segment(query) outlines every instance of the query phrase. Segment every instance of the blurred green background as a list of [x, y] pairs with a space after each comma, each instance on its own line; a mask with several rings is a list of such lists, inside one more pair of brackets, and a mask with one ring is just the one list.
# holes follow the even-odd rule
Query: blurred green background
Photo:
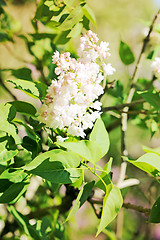
[[[100, 40], [110, 42], [111, 62], [116, 71], [114, 75], [110, 80], [116, 79], [121, 81], [127, 87], [129, 83], [129, 79], [133, 71], [135, 65], [125, 66], [121, 63], [118, 52], [120, 39], [130, 45], [136, 57], [137, 57], [141, 49], [142, 41], [144, 37], [145, 28], [150, 24], [155, 14], [160, 6], [160, 1], [154, 0], [87, 0], [96, 17], [97, 23], [97, 30], [93, 26], [93, 30], [97, 33]], [[151, 239], [156, 240], [160, 239], [158, 232], [160, 232], [160, 225], [152, 226], [147, 224], [145, 217], [132, 211], [124, 210], [124, 217], [128, 220], [124, 222], [123, 240], [128, 240], [132, 239], [141, 240]], [[13, 22], [16, 34], [33, 33], [33, 28], [30, 19], [34, 17], [36, 6], [36, 2], [32, 0], [25, 1], [25, 0], [8, 1], [5, 10], [15, 19]], [[32, 62], [32, 56], [28, 54], [24, 41], [15, 35], [15, 44], [6, 42], [0, 44], [0, 69], [18, 68], [27, 66], [23, 61]], [[70, 223], [70, 239], [77, 240], [90, 240], [94, 239], [95, 228], [97, 221], [91, 208], [86, 205], [77, 214], [75, 219]], [[158, 133], [151, 139], [149, 130], [144, 130], [129, 123], [127, 134], [127, 146], [129, 153], [132, 158], [137, 158], [143, 153], [142, 148], [142, 144], [154, 147], [159, 146], [160, 138]], [[152, 192], [152, 197], [149, 202], [153, 203], [154, 198], [154, 194], [157, 195], [157, 188], [150, 178], [139, 170], [133, 167], [129, 167], [127, 174], [131, 177], [135, 177], [139, 178], [141, 182], [138, 187], [132, 187], [132, 191], [127, 197], [128, 201], [141, 205], [148, 203], [146, 199], [150, 196], [148, 189]], [[109, 155], [113, 157], [114, 161], [113, 174], [114, 180], [116, 180], [120, 163], [120, 129], [119, 127], [110, 132], [111, 145]], [[140, 73], [140, 78], [146, 77], [151, 77], [150, 60], [146, 60]], [[11, 96], [1, 87], [0, 92], [0, 103], [11, 100]], [[11, 85], [7, 85], [19, 100], [24, 100], [29, 99], [19, 91], [11, 89]], [[103, 102], [104, 106], [108, 106], [112, 105], [113, 101], [111, 97], [104, 97]], [[111, 239], [115, 240], [114, 236], [108, 238], [102, 234], [96, 240]], [[9, 73], [2, 71], [4, 81], [10, 78]], [[115, 230], [115, 224], [113, 221], [111, 229]], [[43, 32], [44, 27], [41, 24], [40, 28]], [[35, 100], [34, 104], [39, 107], [38, 103]], [[74, 49], [77, 44], [73, 40], [72, 44], [75, 44]]]

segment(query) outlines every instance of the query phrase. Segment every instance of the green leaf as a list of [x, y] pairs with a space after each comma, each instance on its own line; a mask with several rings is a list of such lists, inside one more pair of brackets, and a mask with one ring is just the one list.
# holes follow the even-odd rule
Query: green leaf
[[96, 236], [98, 236], [98, 235], [109, 223], [113, 221], [113, 220], [117, 215], [121, 207], [122, 207], [123, 201], [120, 190], [115, 186], [114, 186], [110, 192], [108, 196], [108, 194], [106, 194], [103, 201], [103, 205], [102, 214], [99, 226], [98, 225], [98, 230]]
[[21, 68], [17, 69], [11, 69], [12, 75], [17, 78], [20, 79], [25, 80], [32, 81], [31, 72], [31, 70], [27, 68]]
[[152, 153], [147, 153], [145, 154], [136, 160], [131, 160], [127, 159], [127, 161], [131, 163], [142, 170], [150, 174], [155, 177], [157, 176], [157, 175], [160, 171], [160, 156], [156, 154]]
[[89, 26], [89, 22], [88, 17], [87, 19], [84, 15], [83, 18], [83, 19], [82, 23], [84, 28], [88, 31], [90, 29]]
[[46, 95], [48, 87], [47, 85], [41, 82], [36, 82], [36, 88], [38, 89], [39, 93], [39, 98], [43, 100], [46, 98]]
[[18, 101], [9, 102], [11, 105], [15, 107], [16, 111], [24, 114], [28, 114], [32, 116], [36, 116], [35, 115], [37, 111], [35, 107], [31, 104], [27, 102], [21, 101], [20, 101], [16, 100]]
[[64, 225], [63, 225], [58, 222], [57, 222], [55, 226], [54, 233], [54, 237], [61, 240], [65, 239], [65, 229]]
[[23, 80], [19, 80], [20, 79], [16, 80], [8, 80], [8, 82], [10, 82], [14, 84], [15, 85], [15, 89], [16, 88], [23, 91], [28, 95], [35, 98], [39, 98], [39, 92], [37, 88], [35, 83], [30, 81]]
[[150, 148], [146, 146], [143, 146], [143, 149], [145, 152], [158, 154], [160, 157], [160, 147], [156, 148]]
[[[38, 156], [29, 164], [25, 167], [23, 168], [31, 170], [28, 172], [39, 176], [40, 176], [45, 179], [54, 183], [62, 183], [64, 184], [76, 182], [80, 177], [81, 175], [81, 170], [76, 168], [78, 167], [80, 163], [80, 159], [75, 153], [62, 151], [62, 150], [56, 151], [58, 150], [53, 150], [42, 154]], [[37, 167], [34, 166], [36, 165]]]
[[24, 178], [28, 176], [28, 174], [23, 171], [25, 170], [19, 169], [15, 169], [9, 168], [11, 169], [7, 169], [0, 175], [0, 179], [7, 179], [12, 182], [16, 183], [18, 182], [22, 182]]
[[122, 102], [124, 98], [123, 83], [122, 85], [121, 81], [117, 80], [115, 84], [114, 88], [109, 88], [107, 92], [109, 94], [117, 99], [118, 101], [121, 100], [121, 102]]
[[4, 166], [7, 166], [8, 165], [8, 161], [18, 154], [19, 151], [16, 148], [16, 146], [14, 141], [11, 137], [5, 136], [7, 137], [1, 137], [0, 140], [0, 164]]
[[7, 121], [1, 121], [0, 119], [0, 131], [2, 131], [8, 133], [8, 134], [13, 136], [14, 138], [17, 134], [17, 129], [14, 124], [10, 123]]
[[97, 119], [95, 123], [94, 127], [90, 135], [89, 140], [93, 142], [95, 142], [100, 146], [102, 153], [102, 158], [108, 151], [110, 143], [109, 138], [109, 137], [104, 124], [101, 118], [99, 119]]
[[16, 109], [12, 106], [10, 104], [6, 103], [7, 104], [0, 104], [0, 117], [1, 115], [0, 121], [11, 121], [15, 118], [16, 114]]
[[34, 169], [41, 164], [44, 160], [52, 158], [52, 159], [58, 155], [59, 154], [64, 152], [63, 150], [59, 149], [55, 149], [51, 150], [41, 154], [34, 159], [27, 165], [22, 168], [29, 171]]
[[2, 193], [12, 185], [12, 181], [11, 183], [8, 179], [0, 179], [0, 193]]
[[0, 42], [10, 41], [8, 40], [10, 40], [8, 34], [4, 32], [1, 31], [0, 34]]
[[150, 90], [146, 91], [148, 90], [144, 91], [138, 91], [137, 93], [142, 96], [142, 98], [155, 108], [157, 110], [159, 110], [160, 108], [160, 96], [158, 92], [154, 92]]
[[81, 23], [77, 23], [72, 29], [68, 35], [67, 34], [67, 38], [73, 38], [79, 36], [81, 33], [82, 27], [83, 29], [83, 24]]
[[86, 4], [82, 7], [82, 9], [84, 14], [87, 19], [94, 24], [95, 28], [96, 26], [96, 19], [94, 13], [90, 7]]
[[53, 12], [50, 11], [48, 6], [47, 6], [43, 3], [45, 2], [44, 0], [40, 0], [38, 4], [35, 16], [36, 19], [46, 22], [53, 16]]
[[[47, 219], [46, 215], [42, 220], [41, 228], [41, 232], [44, 238], [45, 236], [46, 238], [46, 234], [47, 235], [51, 232], [52, 232], [53, 229], [52, 224], [49, 218], [49, 216]], [[48, 238], [45, 239], [48, 240]]]
[[41, 40], [42, 39], [49, 38], [53, 40], [56, 36], [56, 34], [48, 33], [35, 33], [31, 34], [28, 34], [33, 37], [34, 40]]
[[130, 47], [125, 43], [122, 41], [120, 43], [119, 51], [119, 55], [121, 59], [122, 62], [126, 65], [132, 64], [135, 60], [135, 58]]
[[16, 110], [13, 105], [12, 107], [10, 104], [0, 104], [0, 117], [1, 115], [0, 122], [0, 130], [5, 132], [9, 134], [10, 135], [16, 136], [15, 135], [17, 134], [17, 130], [14, 124], [10, 123], [14, 118], [16, 114]]
[[57, 142], [57, 145], [59, 145], [72, 151], [72, 152], [76, 153], [81, 157], [93, 163], [95, 163], [97, 162], [101, 159], [103, 155], [101, 149], [101, 148], [97, 142], [93, 142], [86, 140], [81, 140], [83, 141], [75, 142]]
[[57, 35], [57, 37], [55, 39], [54, 43], [58, 45], [59, 43], [59, 45], [63, 45], [67, 43], [70, 39], [71, 38], [67, 37], [69, 35], [70, 31], [71, 30], [66, 30], [68, 31], [64, 31]]
[[[112, 187], [112, 183], [110, 175], [111, 169], [111, 167], [113, 159], [111, 158], [106, 164], [104, 167], [103, 171], [100, 175], [101, 179], [102, 178], [106, 185], [110, 185], [110, 187]], [[99, 179], [96, 183], [95, 186], [96, 187], [100, 188], [101, 189], [105, 192], [106, 192], [106, 188], [103, 182]]]
[[42, 151], [41, 145], [36, 141], [31, 138], [27, 136], [26, 135], [23, 139], [22, 146], [29, 151], [32, 152], [32, 158], [35, 158], [39, 153], [40, 152]]
[[87, 183], [83, 185], [78, 195], [76, 200], [75, 201], [73, 206], [66, 220], [67, 221], [74, 215], [87, 200], [91, 192], [94, 185], [95, 181], [94, 181]]
[[4, 0], [0, 0], [0, 6], [6, 6], [6, 2]]
[[118, 240], [116, 236], [115, 232], [108, 229], [104, 229], [102, 232], [110, 239], [108, 240]]
[[15, 150], [7, 150], [5, 146], [5, 145], [4, 141], [3, 143], [0, 143], [0, 164], [3, 164], [1, 165], [6, 164], [4, 165], [8, 164], [6, 162], [8, 161], [18, 154], [18, 150], [17, 149]]
[[160, 223], [160, 196], [155, 202], [151, 210], [149, 221], [149, 222], [154, 223]]
[[69, 185], [79, 189], [83, 183], [84, 181], [84, 171], [82, 169], [80, 170], [81, 174], [80, 178], [76, 181], [73, 183]]
[[150, 60], [154, 58], [154, 50], [150, 51], [147, 57], [147, 59], [151, 59]]
[[75, 1], [76, 0], [64, 0], [64, 2], [70, 9], [72, 7]]
[[78, 7], [74, 8], [67, 18], [64, 20], [60, 26], [58, 26], [58, 29], [62, 31], [66, 31], [70, 29], [82, 19], [83, 15], [82, 7], [80, 6], [76, 6]]
[[29, 151], [34, 152], [36, 150], [37, 146], [37, 145], [36, 141], [35, 141], [29, 137], [27, 136], [26, 135], [23, 139], [22, 146]]
[[17, 89], [21, 90], [27, 94], [28, 95], [34, 98], [42, 98], [43, 100], [44, 96], [44, 90], [45, 92], [48, 87], [45, 84], [37, 82], [35, 83], [31, 81], [22, 80], [16, 79], [18, 80], [8, 80], [8, 82], [10, 82], [14, 84]]
[[40, 231], [36, 230], [35, 226], [30, 225], [29, 220], [15, 209], [14, 206], [8, 206], [8, 209], [11, 214], [13, 214], [14, 217], [20, 226], [21, 226], [25, 233], [26, 234], [31, 237], [33, 238], [31, 239], [38, 240], [43, 240], [43, 236], [42, 238], [41, 235]]
[[28, 183], [22, 182], [18, 183], [14, 183], [8, 188], [6, 190], [0, 197], [0, 203], [11, 203], [11, 204], [16, 202], [22, 195], [27, 189], [28, 185]]
[[19, 124], [20, 125], [24, 126], [27, 133], [30, 138], [36, 141], [39, 141], [41, 139], [39, 137], [31, 127], [20, 120], [15, 119], [14, 122], [15, 123]]

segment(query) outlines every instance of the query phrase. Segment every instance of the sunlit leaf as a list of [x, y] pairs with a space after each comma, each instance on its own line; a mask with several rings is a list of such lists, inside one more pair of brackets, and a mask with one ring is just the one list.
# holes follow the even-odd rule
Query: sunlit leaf
[[35, 240], [43, 240], [43, 238], [40, 233], [40, 231], [36, 230], [36, 227], [31, 225], [29, 222], [29, 220], [19, 212], [16, 210], [14, 206], [8, 206], [8, 209], [11, 214], [13, 214], [14, 217], [18, 223], [23, 229], [25, 233], [26, 234], [31, 237]]
[[70, 152], [66, 152], [62, 150], [59, 150], [55, 149], [57, 150], [52, 150], [48, 152], [42, 154], [36, 157], [31, 163], [23, 168], [29, 170], [29, 173], [40, 176], [45, 179], [54, 183], [72, 183], [77, 181], [81, 176], [81, 170], [76, 168], [79, 166], [80, 162], [80, 158], [74, 153]]
[[11, 135], [15, 136], [17, 133], [17, 129], [13, 123], [10, 122], [15, 118], [16, 114], [16, 110], [13, 105], [12, 107], [10, 104], [0, 104], [0, 130], [5, 132], [9, 134], [10, 135]]
[[85, 16], [85, 17], [89, 19], [89, 21], [93, 23], [96, 28], [96, 19], [94, 13], [90, 7], [89, 8], [88, 4], [85, 4], [82, 9]]
[[160, 155], [160, 147], [156, 148], [152, 148], [145, 146], [143, 146], [143, 150], [146, 152], [150, 153], [154, 153]]
[[108, 196], [108, 194], [106, 194], [103, 200], [103, 205], [102, 214], [99, 226], [98, 225], [98, 230], [96, 236], [111, 222], [113, 221], [113, 220], [117, 215], [119, 211], [122, 206], [123, 201], [120, 190], [115, 186], [114, 186], [110, 192]]
[[[110, 186], [112, 189], [112, 183], [110, 174], [111, 170], [111, 167], [113, 159], [111, 158], [106, 164], [103, 169], [102, 174], [101, 172], [100, 177], [102, 178], [106, 185]], [[96, 183], [95, 186], [96, 187], [97, 187], [101, 189], [105, 192], [106, 192], [106, 188], [104, 184], [100, 178]]]
[[102, 120], [101, 119], [97, 119], [95, 123], [94, 127], [90, 135], [89, 140], [93, 142], [95, 142], [100, 146], [102, 153], [102, 158], [108, 151], [110, 143], [108, 134], [104, 124]]
[[79, 34], [80, 36], [81, 30], [82, 32], [83, 24], [81, 23], [77, 23], [71, 30], [69, 34], [68, 33], [67, 38], [73, 38], [78, 36]]
[[6, 164], [4, 165], [8, 164], [6, 162], [18, 154], [18, 150], [17, 149], [15, 150], [8, 150], [6, 147], [6, 142], [2, 142], [1, 144], [0, 142], [0, 164], [3, 164], [1, 165]]
[[131, 163], [142, 170], [154, 176], [155, 178], [160, 171], [160, 156], [156, 154], [152, 153], [147, 153], [145, 154], [136, 160], [131, 160], [127, 159], [127, 161]]
[[43, 83], [36, 82], [35, 84], [35, 82], [23, 80], [18, 79], [16, 80], [8, 80], [8, 82], [10, 82], [14, 84], [16, 88], [23, 91], [28, 95], [34, 98], [42, 98], [42, 100], [45, 96], [44, 92], [48, 87]]
[[101, 148], [98, 143], [94, 141], [82, 140], [83, 141], [75, 142], [57, 142], [57, 145], [59, 145], [68, 149], [75, 153], [76, 153], [83, 158], [93, 163], [95, 163], [99, 161], [103, 155], [102, 152]]
[[64, 0], [64, 2], [70, 9], [72, 7], [75, 1], [76, 0]]
[[7, 179], [12, 182], [16, 183], [18, 182], [22, 182], [23, 179], [28, 176], [27, 173], [23, 172], [25, 171], [21, 169], [14, 169], [10, 168], [12, 169], [7, 169], [0, 175], [0, 179]]
[[58, 28], [58, 29], [62, 31], [66, 31], [70, 29], [82, 19], [83, 15], [82, 7], [81, 6], [77, 6], [79, 7], [74, 8], [67, 18], [66, 18]]

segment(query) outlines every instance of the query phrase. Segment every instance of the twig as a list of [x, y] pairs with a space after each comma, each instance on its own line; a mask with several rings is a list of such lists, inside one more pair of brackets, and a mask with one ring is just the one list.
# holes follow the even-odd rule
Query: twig
[[104, 88], [104, 92], [99, 96], [97, 100], [100, 101], [101, 99], [104, 95], [109, 89], [114, 87], [116, 80], [114, 80], [112, 81], [107, 83]]
[[125, 107], [129, 107], [137, 105], [145, 102], [145, 100], [143, 99], [139, 99], [141, 100], [137, 100], [129, 103], [119, 104], [115, 106], [111, 106], [102, 108], [103, 113], [104, 112], [112, 110], [119, 110], [124, 108]]
[[156, 115], [157, 117], [158, 112], [152, 112], [148, 110], [141, 110], [137, 111], [139, 110], [135, 111], [130, 111], [124, 112], [123, 110], [119, 110], [119, 112], [123, 113], [127, 113], [128, 115], [133, 114], [137, 114], [150, 115]]
[[[134, 205], [136, 204], [127, 203], [123, 203], [122, 207], [125, 207], [123, 208], [134, 210], [138, 212], [143, 213], [147, 216], [149, 216], [151, 211], [151, 210], [150, 208], [146, 208], [142, 206]], [[103, 200], [99, 199], [92, 199], [94, 198], [88, 200], [88, 201], [93, 204], [103, 205], [101, 204], [103, 204]]]
[[145, 208], [141, 206], [139, 206], [129, 203], [123, 203], [123, 205], [122, 206], [127, 209], [131, 209], [145, 214], [145, 216], [149, 216], [151, 211], [151, 209], [149, 208]]

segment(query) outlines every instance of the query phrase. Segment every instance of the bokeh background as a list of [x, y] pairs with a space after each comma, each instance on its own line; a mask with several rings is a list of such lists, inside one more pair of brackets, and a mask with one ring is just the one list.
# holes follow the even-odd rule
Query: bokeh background
[[[137, 57], [141, 49], [143, 39], [147, 28], [151, 22], [160, 5], [160, 0], [87, 0], [96, 17], [97, 23], [97, 29], [93, 28], [101, 40], [109, 42], [111, 55], [111, 64], [116, 68], [116, 72], [111, 80], [114, 79], [120, 80], [124, 85], [126, 89], [130, 81], [129, 80], [134, 68], [134, 64], [128, 67], [124, 66], [121, 62], [118, 53], [120, 40], [128, 43]], [[138, 214], [133, 211], [124, 210], [122, 218], [124, 218], [124, 226], [122, 235], [124, 240], [145, 240], [149, 239], [156, 240], [160, 240], [160, 224], [154, 225], [146, 223], [146, 219], [142, 214]], [[13, 25], [17, 34], [32, 33], [33, 29], [30, 19], [34, 17], [36, 6], [36, 2], [32, 0], [9, 0], [5, 10], [14, 17]], [[32, 62], [32, 56], [29, 55], [23, 40], [15, 36], [15, 43], [0, 43], [0, 69], [5, 69], [25, 67], [30, 67], [23, 61]], [[70, 222], [69, 235], [71, 240], [90, 240], [95, 239], [94, 235], [98, 221], [89, 205], [85, 204], [81, 210], [77, 213], [75, 218]], [[127, 171], [128, 176], [140, 178], [140, 185], [137, 187], [132, 187], [131, 193], [127, 194], [127, 200], [133, 203], [146, 206], [150, 203], [154, 203], [154, 194], [157, 195], [157, 187], [153, 180], [139, 170], [131, 166]], [[149, 130], [144, 130], [130, 123], [129, 124], [127, 134], [127, 146], [130, 156], [135, 159], [143, 154], [142, 145], [146, 145], [152, 147], [158, 147], [160, 142], [160, 137], [159, 132], [151, 139]], [[113, 157], [114, 166], [113, 167], [113, 178], [115, 182], [118, 177], [120, 161], [120, 129], [119, 127], [110, 132], [111, 145], [109, 155]], [[140, 71], [140, 78], [147, 78], [151, 77], [151, 72], [150, 68], [151, 60], [145, 60]], [[0, 103], [12, 100], [11, 96], [7, 92], [3, 87], [0, 87]], [[8, 84], [7, 85], [19, 100], [33, 101], [31, 98], [27, 97], [19, 91], [12, 89], [12, 85]], [[115, 240], [114, 230], [116, 229], [116, 225], [114, 221], [111, 225], [112, 233], [109, 238], [102, 234], [97, 237], [97, 240], [108, 239]], [[102, 99], [104, 106], [110, 106], [113, 102], [112, 97], [106, 97]], [[1, 73], [4, 80], [10, 79], [11, 77], [7, 70]], [[38, 107], [40, 107], [38, 102], [34, 101], [34, 104]], [[76, 42], [73, 41], [74, 46], [71, 46], [76, 49]], [[43, 32], [42, 24], [41, 28]]]

